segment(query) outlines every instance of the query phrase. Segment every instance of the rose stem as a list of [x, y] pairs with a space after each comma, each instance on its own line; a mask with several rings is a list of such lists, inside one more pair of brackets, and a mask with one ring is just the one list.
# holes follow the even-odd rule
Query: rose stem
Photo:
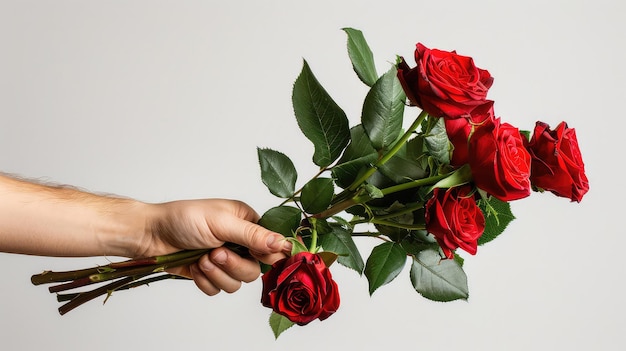
[[176, 261], [172, 261], [168, 263], [128, 268], [101, 273], [93, 274], [86, 278], [82, 278], [68, 283], [56, 285], [49, 287], [49, 291], [52, 293], [64, 291], [75, 288], [95, 283], [97, 283], [129, 276], [142, 275], [147, 275], [161, 272], [168, 268], [175, 267], [196, 262], [205, 252], [202, 250], [194, 250], [196, 251], [194, 256], [185, 257]]
[[422, 186], [427, 185], [431, 185], [436, 183], [440, 180], [444, 179], [450, 176], [453, 173], [444, 174], [415, 180], [404, 183], [398, 184], [384, 189], [380, 189], [384, 196], [393, 193], [405, 190]]
[[104, 294], [113, 292], [120, 287], [132, 282], [143, 277], [144, 276], [129, 276], [111, 283], [88, 292], [78, 294], [75, 298], [58, 308], [59, 313], [62, 315], [87, 302]]
[[[118, 278], [123, 278], [88, 292], [80, 293], [67, 303], [59, 308], [59, 313], [62, 315], [83, 304], [106, 293], [110, 293], [119, 289], [129, 284], [149, 275], [158, 273], [168, 268], [184, 265], [197, 261], [203, 253], [198, 254], [200, 255], [185, 258], [175, 262], [172, 262], [168, 265], [157, 265], [142, 267], [136, 269], [125, 271], [125, 274], [115, 274], [116, 272], [102, 274], [107, 276], [97, 282], [101, 282]], [[144, 268], [152, 268], [150, 271]], [[143, 283], [147, 284], [148, 282]]]
[[385, 154], [360, 177], [355, 180], [348, 188], [349, 191], [354, 191], [362, 184], [390, 159], [401, 149], [414, 132], [421, 124], [427, 116], [427, 112], [422, 111], [403, 135], [386, 154]]
[[[172, 274], [163, 274], [160, 275], [135, 281], [127, 284], [115, 290], [118, 291], [126, 290], [144, 285], [148, 285], [152, 283], [164, 280], [171, 279], [186, 280], [190, 280], [190, 278]], [[65, 294], [57, 294], [57, 301], [61, 302], [70, 301], [82, 293], [67, 293]]]
[[166, 255], [135, 259], [122, 262], [114, 263], [104, 266], [100, 266], [87, 269], [59, 272], [48, 271], [35, 275], [31, 276], [31, 282], [36, 285], [58, 282], [71, 281], [89, 277], [93, 275], [107, 272], [111, 272], [123, 268], [144, 267], [150, 265], [167, 264], [178, 260], [208, 252], [208, 250], [186, 250]]

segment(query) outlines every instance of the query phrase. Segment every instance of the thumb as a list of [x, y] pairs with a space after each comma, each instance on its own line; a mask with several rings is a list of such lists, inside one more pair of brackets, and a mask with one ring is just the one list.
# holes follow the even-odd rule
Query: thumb
[[237, 244], [244, 246], [253, 251], [262, 254], [267, 254], [283, 252], [289, 252], [291, 249], [291, 243], [288, 242], [283, 235], [269, 230], [255, 223], [234, 216], [230, 221], [224, 221], [228, 223], [220, 232], [215, 234], [220, 240]]

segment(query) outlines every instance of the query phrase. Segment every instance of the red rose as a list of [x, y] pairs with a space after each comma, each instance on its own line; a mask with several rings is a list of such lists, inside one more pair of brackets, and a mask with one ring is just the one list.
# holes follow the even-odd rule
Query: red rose
[[527, 144], [532, 160], [531, 182], [535, 186], [550, 191], [558, 196], [565, 197], [575, 201], [580, 202], [582, 198], [589, 189], [588, 179], [585, 174], [584, 165], [576, 136], [575, 129], [569, 128], [565, 122], [561, 122], [554, 131], [550, 130], [549, 124], [537, 121], [531, 141]]
[[464, 250], [473, 255], [477, 252], [477, 241], [484, 231], [485, 227], [485, 221], [483, 213], [477, 205], [475, 198], [472, 193], [472, 187], [468, 185], [458, 187], [447, 189], [436, 188], [433, 192], [433, 197], [426, 203], [425, 212], [426, 230], [430, 233], [434, 235], [447, 258], [454, 258], [453, 251], [459, 247]]
[[454, 148], [450, 162], [452, 166], [457, 167], [467, 163], [468, 161], [468, 143], [470, 135], [474, 127], [480, 126], [490, 120], [494, 119], [493, 101], [487, 101], [474, 109], [469, 117], [465, 118], [445, 119], [445, 126], [447, 135]]
[[455, 51], [449, 52], [426, 48], [423, 44], [417, 43], [415, 53], [416, 67], [410, 68], [402, 57], [398, 65], [398, 77], [410, 102], [426, 111], [430, 116], [456, 118], [463, 116], [468, 116], [473, 109], [485, 101], [488, 90], [494, 81], [488, 71], [476, 67], [471, 57], [457, 55]]
[[518, 129], [507, 123], [500, 123], [500, 118], [487, 122], [474, 130], [469, 141], [469, 162], [474, 182], [476, 186], [502, 201], [516, 200], [529, 196], [531, 192], [530, 174], [531, 158], [524, 145], [523, 139]]
[[330, 271], [322, 260], [319, 255], [308, 252], [302, 252], [280, 260], [273, 264], [272, 269], [262, 276], [263, 285], [262, 304], [266, 307], [272, 308], [275, 312], [284, 316], [293, 322], [304, 326], [317, 318], [324, 320], [334, 313], [339, 308], [340, 298], [337, 285], [332, 278]]

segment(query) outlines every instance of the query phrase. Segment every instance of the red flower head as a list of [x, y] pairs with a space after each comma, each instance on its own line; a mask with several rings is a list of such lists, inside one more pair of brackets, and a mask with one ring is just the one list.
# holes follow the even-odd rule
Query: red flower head
[[565, 122], [561, 122], [554, 131], [550, 130], [549, 125], [538, 121], [535, 127], [534, 133], [527, 147], [532, 157], [532, 164], [531, 181], [534, 186], [550, 191], [558, 196], [569, 198], [573, 201], [579, 202], [589, 189], [589, 184], [585, 172], [584, 165], [576, 136], [575, 129], [569, 128]]
[[410, 102], [426, 111], [430, 116], [456, 118], [470, 115], [471, 111], [486, 100], [488, 90], [494, 82], [488, 71], [476, 67], [471, 57], [457, 55], [455, 51], [449, 52], [433, 49], [428, 49], [419, 42], [416, 46], [415, 57], [416, 67], [410, 68], [402, 57], [398, 65], [398, 77]]
[[472, 110], [470, 117], [453, 119], [445, 119], [446, 132], [450, 141], [454, 147], [450, 164], [455, 167], [459, 167], [468, 162], [468, 146], [470, 134], [471, 134], [473, 129], [494, 119], [493, 101], [487, 100], [486, 102]]
[[477, 204], [470, 185], [446, 189], [436, 188], [433, 193], [433, 197], [426, 203], [425, 211], [426, 230], [430, 233], [434, 235], [447, 258], [454, 258], [453, 251], [459, 247], [464, 250], [473, 255], [477, 252], [477, 241], [484, 231], [485, 227], [485, 220], [483, 214]]
[[330, 271], [322, 260], [319, 255], [308, 252], [300, 252], [291, 257], [280, 260], [273, 264], [272, 269], [262, 276], [263, 286], [262, 298], [261, 302], [266, 307], [272, 308], [275, 312], [284, 316], [298, 325], [305, 325], [318, 318], [322, 320], [326, 319], [338, 309], [340, 302], [340, 298], [337, 286], [331, 275]]
[[475, 129], [469, 140], [469, 162], [474, 183], [479, 188], [502, 201], [508, 201], [520, 199], [529, 196], [531, 192], [530, 173], [531, 162], [530, 155], [524, 146], [524, 141], [518, 129], [507, 123], [501, 123], [499, 118], [486, 123]]

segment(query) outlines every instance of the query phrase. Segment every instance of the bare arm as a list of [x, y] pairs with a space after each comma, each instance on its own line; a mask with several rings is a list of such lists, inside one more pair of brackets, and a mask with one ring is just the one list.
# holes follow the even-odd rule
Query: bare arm
[[180, 269], [177, 273], [192, 276], [201, 290], [210, 295], [223, 290], [230, 292], [237, 290], [242, 282], [256, 279], [260, 273], [257, 262], [252, 259], [243, 258], [222, 246], [224, 242], [232, 242], [248, 247], [258, 259], [270, 264], [283, 256], [289, 247], [280, 234], [269, 231], [255, 224], [259, 217], [250, 207], [240, 201], [217, 199], [190, 200], [156, 204], [150, 204], [131, 199], [100, 195], [65, 187], [48, 186], [0, 175], [0, 251], [14, 253], [51, 256], [112, 256], [135, 257], [161, 255], [185, 249], [218, 248], [195, 264]]

